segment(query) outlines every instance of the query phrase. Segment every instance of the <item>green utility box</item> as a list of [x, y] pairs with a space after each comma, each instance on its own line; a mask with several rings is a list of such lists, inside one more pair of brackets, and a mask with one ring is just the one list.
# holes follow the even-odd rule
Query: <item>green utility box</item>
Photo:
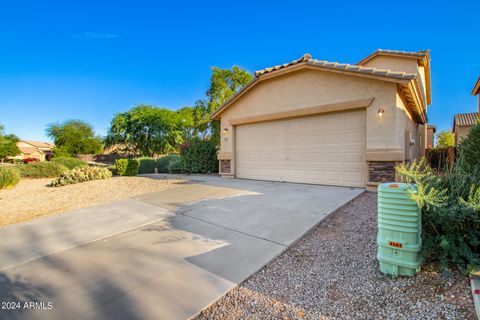
[[384, 273], [397, 276], [414, 276], [420, 267], [420, 259], [419, 254], [421, 250], [421, 212], [416, 202], [410, 199], [410, 192], [415, 192], [415, 186], [410, 184], [402, 183], [383, 183], [378, 186], [378, 213], [377, 258], [380, 263], [380, 270]]

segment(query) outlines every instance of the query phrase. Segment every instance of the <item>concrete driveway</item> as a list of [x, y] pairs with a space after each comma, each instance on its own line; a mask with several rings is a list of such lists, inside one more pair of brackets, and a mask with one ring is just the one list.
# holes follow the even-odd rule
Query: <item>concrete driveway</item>
[[129, 199], [36, 220], [0, 229], [0, 319], [188, 319], [258, 270], [331, 213], [363, 192], [361, 189], [228, 179], [209, 176], [191, 176], [189, 181], [174, 188]]

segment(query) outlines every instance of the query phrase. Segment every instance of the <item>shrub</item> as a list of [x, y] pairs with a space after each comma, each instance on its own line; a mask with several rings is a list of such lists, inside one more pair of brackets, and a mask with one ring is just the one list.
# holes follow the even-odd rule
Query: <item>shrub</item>
[[53, 162], [39, 162], [37, 163], [32, 163], [21, 165], [15, 166], [19, 169], [21, 177], [28, 178], [51, 178], [60, 176], [63, 173], [69, 169], [62, 164]]
[[189, 142], [185, 144], [181, 145], [181, 150], [180, 154], [182, 159], [183, 169], [186, 173], [209, 173], [218, 171], [217, 148], [217, 144], [212, 140], [206, 140], [195, 138]]
[[470, 167], [480, 165], [480, 123], [474, 126], [469, 132], [468, 136], [463, 139], [459, 147], [460, 151], [460, 157], [462, 157], [465, 165]]
[[118, 175], [118, 171], [115, 165], [110, 165], [106, 168], [113, 174], [111, 175]]
[[53, 162], [58, 163], [63, 165], [67, 167], [68, 169], [72, 169], [82, 167], [86, 167], [89, 165], [84, 161], [76, 158], [68, 157], [57, 157], [59, 158], [54, 158], [50, 161]]
[[12, 188], [18, 183], [20, 179], [20, 175], [18, 169], [12, 166], [0, 166], [0, 189], [4, 188], [9, 189], [7, 188]]
[[181, 157], [176, 157], [171, 159], [167, 166], [167, 169], [168, 173], [181, 173], [185, 171], [184, 169], [184, 165]]
[[425, 260], [431, 262], [439, 262], [442, 270], [446, 271], [448, 266], [454, 266], [463, 271], [467, 271], [480, 268], [480, 223], [479, 219], [480, 213], [480, 166], [471, 167], [466, 171], [463, 159], [459, 158], [452, 168], [440, 175], [436, 175], [432, 169], [422, 161], [418, 163], [404, 164], [397, 167], [397, 172], [409, 183], [415, 183], [417, 187], [417, 193], [412, 193], [412, 199], [418, 203], [422, 212], [422, 255]]
[[115, 161], [115, 165], [117, 169], [120, 176], [133, 176], [137, 175], [138, 171], [138, 161], [134, 159], [118, 159]]
[[79, 183], [94, 180], [102, 179], [106, 179], [112, 177], [112, 173], [108, 169], [104, 168], [96, 167], [81, 167], [77, 168], [64, 172], [60, 177], [56, 179], [51, 182], [50, 186], [55, 187], [64, 186], [66, 185]]
[[138, 173], [141, 174], [146, 174], [153, 173], [155, 172], [156, 162], [154, 158], [146, 157], [143, 157], [135, 159], [137, 160], [139, 165], [138, 168]]
[[171, 165], [172, 162], [176, 162], [180, 161], [180, 156], [175, 154], [170, 154], [157, 159], [156, 162], [157, 169], [159, 173], [171, 173], [170, 169]]

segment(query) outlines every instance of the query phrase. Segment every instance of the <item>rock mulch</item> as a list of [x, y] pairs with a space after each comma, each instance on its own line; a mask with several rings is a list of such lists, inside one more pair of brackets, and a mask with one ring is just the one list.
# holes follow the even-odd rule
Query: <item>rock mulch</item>
[[175, 186], [184, 180], [173, 178], [159, 178], [153, 179], [137, 176], [139, 177], [114, 177], [110, 179], [92, 181], [59, 187], [47, 187], [52, 179], [22, 179], [19, 184], [12, 189], [4, 189], [0, 190], [0, 226], [3, 226], [19, 222], [33, 219], [37, 217], [54, 214], [71, 210], [83, 208], [152, 192], [161, 191]]
[[376, 258], [376, 194], [366, 193], [333, 214], [287, 251], [201, 313], [195, 320], [206, 319], [476, 319], [468, 278], [454, 271], [449, 279], [432, 269], [422, 270], [415, 278], [399, 277], [395, 278], [382, 274], [379, 270]]

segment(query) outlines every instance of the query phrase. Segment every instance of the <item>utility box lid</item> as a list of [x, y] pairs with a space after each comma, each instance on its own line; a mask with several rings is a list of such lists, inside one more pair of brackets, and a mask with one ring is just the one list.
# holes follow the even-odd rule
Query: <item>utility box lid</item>
[[394, 193], [401, 193], [403, 194], [407, 192], [407, 190], [410, 191], [415, 191], [416, 189], [414, 185], [413, 184], [403, 183], [391, 182], [389, 183], [383, 183], [378, 186], [378, 191], [380, 192], [382, 191]]

